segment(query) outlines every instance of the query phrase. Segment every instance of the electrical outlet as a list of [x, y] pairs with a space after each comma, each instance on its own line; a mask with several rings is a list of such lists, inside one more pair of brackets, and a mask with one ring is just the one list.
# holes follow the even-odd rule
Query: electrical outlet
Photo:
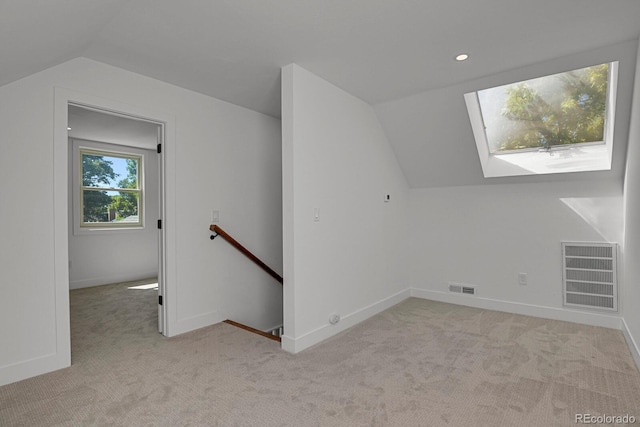
[[340, 315], [338, 314], [332, 314], [329, 318], [329, 323], [333, 325], [337, 324], [340, 320]]

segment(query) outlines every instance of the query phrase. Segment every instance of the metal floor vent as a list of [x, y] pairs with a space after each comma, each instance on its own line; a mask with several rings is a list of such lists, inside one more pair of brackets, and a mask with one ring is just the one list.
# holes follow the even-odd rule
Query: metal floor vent
[[455, 283], [449, 283], [449, 292], [466, 294], [471, 295], [475, 295], [475, 287], [472, 286]]
[[617, 276], [616, 272], [617, 258], [617, 243], [582, 243], [562, 242], [563, 264], [563, 304], [567, 306], [587, 308], [594, 308], [611, 311], [617, 311]]

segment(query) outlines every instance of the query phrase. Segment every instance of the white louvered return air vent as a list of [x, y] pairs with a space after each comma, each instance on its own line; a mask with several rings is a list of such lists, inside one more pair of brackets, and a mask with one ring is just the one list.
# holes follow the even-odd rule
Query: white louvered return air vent
[[612, 311], [617, 311], [617, 276], [616, 272], [617, 258], [617, 243], [580, 243], [562, 242], [563, 262], [563, 302], [565, 306], [588, 308], [594, 308]]

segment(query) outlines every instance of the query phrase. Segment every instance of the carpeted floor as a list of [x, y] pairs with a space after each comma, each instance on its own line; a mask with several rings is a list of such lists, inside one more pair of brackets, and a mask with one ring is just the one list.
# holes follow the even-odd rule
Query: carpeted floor
[[71, 291], [72, 333], [72, 367], [0, 388], [0, 425], [5, 426], [340, 426], [537, 426], [575, 425], [576, 414], [634, 416], [640, 425], [640, 374], [619, 331], [477, 309], [412, 298], [319, 345], [293, 356], [280, 350], [278, 343], [223, 323], [169, 339], [157, 334], [156, 294], [154, 290], [128, 289], [142, 283], [131, 283]]

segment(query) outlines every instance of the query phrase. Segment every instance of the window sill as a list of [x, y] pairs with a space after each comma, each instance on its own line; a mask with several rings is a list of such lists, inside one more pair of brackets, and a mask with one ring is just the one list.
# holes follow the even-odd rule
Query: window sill
[[563, 173], [611, 170], [611, 157], [606, 144], [595, 145], [575, 146], [547, 151], [530, 151], [518, 153], [498, 154], [487, 155], [482, 162], [483, 173], [486, 178], [497, 177]]
[[126, 233], [143, 231], [146, 229], [143, 225], [138, 227], [79, 227], [75, 227], [73, 234], [76, 236], [105, 235], [112, 234], [126, 234]]

